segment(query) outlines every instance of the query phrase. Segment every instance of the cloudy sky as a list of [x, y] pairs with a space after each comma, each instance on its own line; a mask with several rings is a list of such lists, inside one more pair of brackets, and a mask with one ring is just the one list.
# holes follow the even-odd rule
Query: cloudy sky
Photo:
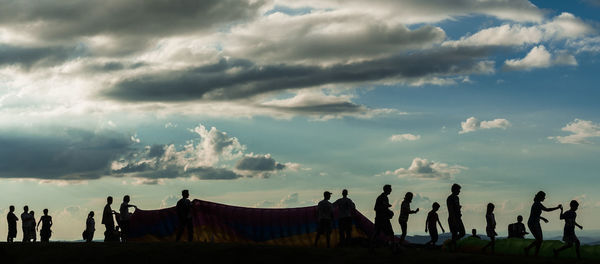
[[[434, 201], [443, 202], [453, 182], [463, 185], [462, 201], [467, 228], [484, 229], [485, 203], [496, 203], [498, 226], [503, 228], [521, 213], [526, 217], [535, 191], [546, 190], [548, 206], [577, 199], [582, 203], [579, 222], [588, 230], [600, 229], [599, 157], [600, 132], [599, 77], [600, 67], [600, 0], [550, 1], [504, 0], [317, 0], [239, 0], [171, 1], [113, 0], [23, 1], [0, 0], [0, 213], [13, 204], [20, 210], [25, 203], [38, 213], [48, 207], [56, 222], [53, 239], [78, 239], [88, 211], [101, 211], [106, 195], [115, 196], [117, 205], [126, 193], [142, 210], [173, 206], [181, 189], [188, 188], [194, 198], [250, 207], [290, 207], [312, 205], [319, 201], [324, 190], [333, 191], [335, 200], [343, 188], [348, 188], [360, 211], [373, 218], [372, 206], [384, 183], [393, 184], [390, 200], [397, 204], [408, 190], [417, 194], [413, 206], [428, 210]], [[410, 217], [410, 233], [422, 233], [426, 211]], [[545, 230], [559, 230], [562, 224], [554, 212]], [[6, 233], [6, 223], [0, 223], [0, 233]]]

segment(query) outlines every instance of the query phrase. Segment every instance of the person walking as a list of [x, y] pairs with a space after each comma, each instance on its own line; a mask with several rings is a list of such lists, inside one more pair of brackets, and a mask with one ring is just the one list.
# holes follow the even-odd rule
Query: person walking
[[408, 191], [405, 195], [404, 199], [401, 204], [400, 212], [398, 221], [401, 227], [402, 234], [400, 239], [403, 243], [404, 242], [406, 237], [407, 231], [407, 224], [409, 217], [410, 214], [415, 214], [419, 212], [419, 208], [418, 208], [414, 211], [410, 209], [410, 204], [412, 201], [413, 197], [413, 193]]
[[451, 246], [455, 250], [457, 241], [466, 235], [464, 224], [462, 221], [462, 217], [460, 201], [458, 196], [461, 191], [461, 186], [455, 183], [451, 188], [451, 195], [447, 199], [446, 204], [447, 202], [448, 214], [449, 214], [448, 221], [449, 228], [452, 235], [451, 242]]
[[387, 184], [383, 186], [383, 192], [377, 197], [374, 208], [376, 214], [375, 218], [374, 231], [371, 238], [371, 250], [373, 250], [375, 241], [381, 233], [383, 235], [394, 251], [395, 249], [395, 239], [393, 229], [390, 221], [393, 217], [394, 213], [390, 209], [391, 205], [388, 196], [392, 193], [392, 189], [391, 185]]
[[546, 192], [540, 191], [534, 196], [534, 202], [531, 208], [530, 214], [527, 225], [531, 233], [535, 239], [531, 244], [524, 248], [525, 255], [528, 255], [531, 248], [535, 247], [535, 256], [538, 256], [540, 248], [543, 242], [543, 234], [542, 229], [540, 224], [540, 220], [542, 220], [546, 223], [550, 222], [545, 218], [541, 216], [542, 211], [550, 212], [563, 207], [559, 204], [558, 206], [551, 208], [546, 208], [542, 203], [546, 197]]

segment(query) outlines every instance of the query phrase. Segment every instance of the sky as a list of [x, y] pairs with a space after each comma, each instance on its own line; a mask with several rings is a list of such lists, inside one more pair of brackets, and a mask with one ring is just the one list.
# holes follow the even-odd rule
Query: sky
[[[18, 215], [26, 204], [38, 214], [47, 207], [55, 222], [53, 240], [79, 240], [88, 211], [100, 212], [108, 195], [115, 197], [114, 209], [127, 193], [140, 209], [149, 210], [174, 206], [182, 189], [190, 189], [191, 198], [241, 206], [273, 208], [316, 205], [326, 189], [332, 192], [334, 201], [345, 187], [361, 212], [373, 220], [373, 204], [385, 183], [393, 186], [391, 197], [396, 215], [405, 192], [416, 193], [412, 206], [422, 211], [409, 219], [409, 234], [423, 234], [426, 214], [434, 201], [443, 205], [453, 183], [462, 185], [461, 201], [466, 228], [485, 229], [485, 204], [494, 202], [499, 235], [506, 235], [506, 226], [520, 214], [527, 218], [534, 194], [541, 189], [547, 192], [547, 207], [579, 200], [578, 222], [588, 230], [600, 230], [600, 204], [598, 164], [600, 136], [599, 82], [600, 78], [600, 0], [548, 1], [504, 0], [316, 0], [240, 0], [170, 1], [114, 0], [22, 1], [0, 0], [0, 201], [0, 212], [6, 214], [9, 205], [16, 205]], [[561, 230], [557, 212], [551, 212], [543, 230]], [[7, 232], [6, 222], [0, 219], [0, 234]], [[439, 218], [445, 219], [448, 213], [442, 205]], [[394, 230], [400, 230], [394, 218]]]

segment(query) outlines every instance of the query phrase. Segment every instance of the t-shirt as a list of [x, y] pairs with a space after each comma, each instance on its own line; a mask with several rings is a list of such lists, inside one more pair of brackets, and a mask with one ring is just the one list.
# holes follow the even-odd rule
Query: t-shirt
[[50, 229], [52, 220], [52, 217], [48, 215], [44, 215], [42, 216], [41, 217], [42, 225], [42, 229], [45, 230]]
[[7, 220], [9, 228], [16, 228], [17, 220], [18, 220], [15, 214], [11, 212], [10, 211], [7, 215]]
[[114, 226], [114, 220], [112, 214], [112, 210], [109, 204], [106, 204], [103, 210], [103, 214], [101, 223], [105, 225], [110, 225]]
[[131, 216], [131, 215], [129, 212], [129, 204], [123, 203], [122, 203], [119, 210], [120, 216], [121, 221], [129, 221]]
[[352, 213], [355, 209], [355, 205], [352, 200], [346, 197], [342, 197], [334, 202], [334, 204], [338, 209], [339, 217], [342, 218], [352, 217]]
[[448, 210], [449, 218], [460, 218], [462, 215], [460, 211], [461, 209], [460, 203], [458, 195], [452, 194], [447, 198], [447, 206]]
[[179, 219], [190, 219], [191, 217], [191, 202], [189, 199], [183, 198], [177, 202], [176, 209]]
[[401, 204], [400, 214], [399, 217], [399, 221], [405, 222], [408, 221], [409, 215], [411, 210], [410, 209], [410, 204], [408, 201], [404, 200]]
[[95, 221], [93, 217], [88, 217], [86, 221], [86, 230], [89, 231], [95, 231]]
[[333, 205], [327, 200], [323, 200], [319, 202], [317, 207], [318, 213], [318, 219], [320, 220], [325, 219], [329, 219], [330, 221], [333, 217]]
[[560, 218], [565, 220], [564, 231], [566, 233], [574, 233], [575, 227], [576, 212], [572, 211], [573, 210], [569, 210], [562, 214]]
[[377, 197], [374, 209], [376, 213], [376, 218], [385, 219], [390, 219], [393, 214], [389, 209], [390, 206], [388, 197], [384, 192]]

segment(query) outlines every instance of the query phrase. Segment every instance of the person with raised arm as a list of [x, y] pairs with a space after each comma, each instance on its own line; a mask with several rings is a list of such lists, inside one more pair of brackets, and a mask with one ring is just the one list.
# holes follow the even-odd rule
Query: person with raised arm
[[105, 238], [104, 240], [105, 242], [114, 241], [115, 227], [114, 219], [113, 215], [117, 213], [113, 209], [112, 211], [111, 205], [113, 202], [113, 197], [108, 195], [107, 199], [107, 203], [104, 208], [103, 211], [102, 217], [101, 224], [105, 225], [105, 230], [104, 234]]
[[550, 222], [545, 218], [541, 216], [542, 211], [550, 212], [562, 208], [562, 204], [552, 208], [546, 208], [542, 203], [546, 197], [546, 192], [540, 191], [534, 196], [534, 202], [531, 208], [529, 217], [527, 225], [531, 233], [535, 239], [531, 244], [524, 248], [525, 255], [528, 255], [531, 248], [535, 247], [535, 256], [538, 256], [540, 248], [543, 242], [543, 234], [542, 229], [540, 224], [540, 220], [542, 220], [546, 223]]
[[570, 210], [563, 213], [563, 208], [561, 207], [560, 219], [565, 220], [563, 237], [563, 241], [567, 244], [557, 249], [553, 249], [554, 256], [557, 257], [559, 252], [571, 248], [575, 243], [575, 249], [578, 259], [582, 258], [581, 257], [580, 252], [580, 242], [575, 233], [575, 228], [576, 226], [581, 229], [583, 229], [583, 227], [575, 221], [577, 216], [576, 212], [578, 208], [579, 204], [575, 199], [570, 202]]
[[410, 214], [414, 214], [419, 212], [419, 207], [415, 210], [411, 210], [410, 208], [410, 204], [412, 201], [413, 197], [413, 193], [408, 191], [405, 195], [404, 199], [401, 204], [400, 212], [399, 216], [398, 221], [401, 227], [402, 234], [400, 240], [403, 241], [405, 240], [407, 232], [407, 225], [408, 219]]
[[124, 242], [123, 243], [127, 242], [131, 215], [131, 213], [129, 213], [129, 208], [134, 207], [132, 208], [137, 209], [137, 206], [129, 204], [130, 200], [130, 196], [126, 194], [123, 198], [123, 202], [120, 206], [119, 212], [120, 220], [120, 224], [119, 224], [121, 231], [121, 242]]

